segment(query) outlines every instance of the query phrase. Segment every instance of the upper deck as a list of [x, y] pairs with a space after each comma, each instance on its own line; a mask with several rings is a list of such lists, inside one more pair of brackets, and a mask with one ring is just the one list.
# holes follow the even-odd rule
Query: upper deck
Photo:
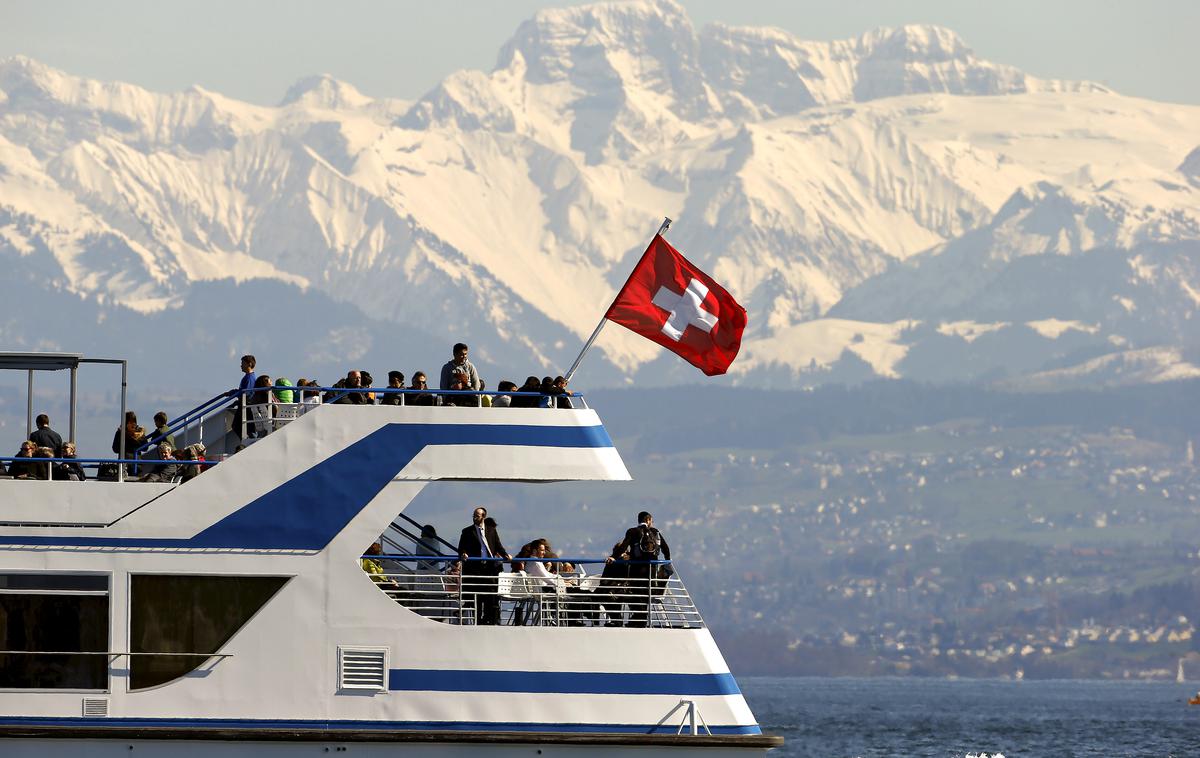
[[[454, 479], [505, 481], [629, 480], [629, 474], [595, 411], [588, 409], [274, 403], [264, 417], [250, 404], [246, 424], [260, 426], [261, 438], [247, 438], [244, 449], [207, 464], [204, 473], [186, 482], [0, 480], [0, 487], [15, 496], [0, 498], [0, 544], [7, 546], [136, 548], [169, 547], [186, 549], [318, 551], [322, 549], [392, 483]], [[181, 416], [172, 426], [177, 439], [201, 438], [211, 450], [226, 447], [236, 394]], [[379, 532], [390, 522], [390, 516], [380, 516]], [[405, 396], [409, 391], [375, 391]], [[104, 461], [82, 459], [99, 467]]]

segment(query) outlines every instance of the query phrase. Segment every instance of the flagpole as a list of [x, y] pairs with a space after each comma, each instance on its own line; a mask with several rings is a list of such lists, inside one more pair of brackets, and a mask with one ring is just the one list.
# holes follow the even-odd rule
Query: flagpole
[[[606, 316], [602, 316], [597, 326], [564, 376], [568, 383], [578, 368], [582, 360], [601, 332], [607, 322]], [[656, 237], [661, 235], [668, 230], [673, 220], [665, 216], [663, 221], [655, 235]]]

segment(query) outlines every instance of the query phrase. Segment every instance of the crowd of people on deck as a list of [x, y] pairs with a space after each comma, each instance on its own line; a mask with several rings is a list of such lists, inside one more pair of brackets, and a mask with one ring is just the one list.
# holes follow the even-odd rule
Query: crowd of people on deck
[[[482, 506], [472, 511], [472, 523], [460, 532], [456, 556], [442, 556], [442, 561], [418, 559], [409, 558], [399, 562], [384, 555], [380, 541], [371, 545], [361, 560], [363, 570], [386, 591], [404, 603], [406, 599], [401, 579], [411, 575], [442, 574], [449, 582], [442, 581], [441, 588], [464, 596], [478, 625], [502, 624], [499, 579], [506, 561], [514, 574], [522, 576], [527, 591], [514, 600], [509, 622], [514, 625], [538, 624], [541, 611], [540, 593], [565, 595], [566, 618], [557, 620], [563, 625], [622, 626], [647, 627], [652, 597], [662, 594], [666, 581], [671, 575], [671, 549], [646, 510], [639, 513], [637, 526], [630, 528], [607, 556], [599, 580], [588, 582], [585, 569], [559, 557], [546, 538], [537, 538], [523, 545], [516, 555], [510, 555], [502, 543], [496, 522]], [[424, 525], [416, 542], [416, 555], [439, 556], [439, 543], [446, 545], [432, 525]], [[409, 600], [421, 608], [428, 600], [418, 597]], [[384, 567], [392, 563], [392, 572]]]
[[[188, 480], [201, 473], [206, 451], [203, 444], [197, 442], [177, 450], [174, 435], [169, 432], [167, 413], [160, 411], [154, 415], [155, 431], [148, 437], [133, 411], [126, 411], [125, 424], [114, 433], [112, 452], [137, 461], [126, 465], [125, 474], [128, 479], [146, 482], [176, 482]], [[77, 454], [77, 447], [73, 440], [64, 441], [59, 433], [53, 429], [48, 414], [39, 414], [35, 419], [36, 429], [20, 445], [10, 462], [0, 461], [0, 477], [28, 480], [84, 481], [89, 478]], [[101, 480], [116, 480], [118, 462], [100, 463], [94, 478]], [[152, 443], [148, 450], [142, 451], [148, 441]]]
[[[437, 390], [429, 388], [425, 371], [415, 371], [408, 386], [403, 371], [388, 371], [386, 388], [376, 388], [370, 371], [353, 370], [326, 389], [315, 379], [300, 378], [293, 384], [288, 378], [256, 373], [257, 361], [254, 355], [241, 356], [242, 377], [237, 390], [229, 391], [228, 396], [237, 396], [229, 428], [242, 440], [262, 437], [298, 415], [296, 406], [331, 404], [543, 408], [574, 408], [566, 378], [529, 376], [521, 386], [510, 380], [501, 380], [491, 394], [468, 356], [470, 347], [460, 342], [453, 346], [451, 359], [442, 366]], [[117, 480], [119, 466], [124, 466], [123, 479], [147, 482], [176, 482], [189, 480], [205, 470], [206, 447], [198, 442], [178, 449], [165, 411], [156, 412], [152, 432], [139, 425], [135, 411], [126, 411], [124, 424], [115, 431], [111, 451], [130, 463], [99, 463], [94, 475], [98, 480]], [[89, 477], [78, 460], [76, 445], [52, 429], [47, 413], [36, 418], [36, 429], [21, 444], [10, 463], [0, 462], [0, 478], [83, 481]]]
[[528, 376], [521, 386], [508, 379], [499, 382], [495, 390], [489, 393], [485, 382], [469, 358], [469, 346], [463, 343], [453, 345], [452, 358], [442, 365], [437, 390], [429, 387], [425, 371], [415, 371], [408, 386], [404, 372], [396, 370], [388, 371], [386, 387], [376, 387], [370, 371], [354, 369], [325, 389], [317, 379], [300, 378], [294, 384], [287, 378], [257, 372], [257, 358], [252, 355], [241, 356], [242, 379], [237, 390], [230, 393], [240, 397], [234, 418], [234, 430], [241, 438], [261, 437], [295, 417], [289, 408], [298, 405], [331, 404], [539, 408], [573, 408], [572, 395], [563, 376], [545, 377]]

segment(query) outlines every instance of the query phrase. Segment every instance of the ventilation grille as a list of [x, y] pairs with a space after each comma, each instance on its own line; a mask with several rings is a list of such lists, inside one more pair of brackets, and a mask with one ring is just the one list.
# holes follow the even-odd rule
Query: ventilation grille
[[338, 647], [338, 665], [339, 688], [343, 690], [359, 690], [386, 691], [387, 687], [388, 655], [389, 649], [385, 647], [371, 648], [350, 648]]
[[109, 700], [106, 698], [84, 698], [82, 701], [82, 715], [85, 717], [107, 717]]

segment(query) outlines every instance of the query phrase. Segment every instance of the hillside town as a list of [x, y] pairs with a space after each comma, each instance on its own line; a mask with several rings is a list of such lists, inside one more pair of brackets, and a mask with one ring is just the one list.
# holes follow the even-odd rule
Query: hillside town
[[1139, 439], [1127, 428], [1085, 435], [1066, 429], [1044, 433], [1035, 445], [1008, 430], [953, 425], [916, 431], [907, 442], [931, 435], [977, 443], [943, 452], [825, 448], [764, 455], [729, 453], [713, 461], [678, 456], [663, 462], [680, 474], [704, 470], [717, 482], [743, 482], [751, 472], [778, 485], [780, 497], [747, 502], [736, 495], [745, 487], [714, 488], [710, 502], [676, 518], [667, 528], [694, 545], [688, 553], [689, 582], [714, 627], [737, 640], [765, 637], [764, 644], [731, 644], [745, 667], [817, 674], [925, 674], [979, 676], [1176, 677], [1179, 660], [1193, 654], [1194, 602], [1200, 594], [1200, 552], [1197, 548], [1200, 478], [1192, 442], [1177, 450]]

